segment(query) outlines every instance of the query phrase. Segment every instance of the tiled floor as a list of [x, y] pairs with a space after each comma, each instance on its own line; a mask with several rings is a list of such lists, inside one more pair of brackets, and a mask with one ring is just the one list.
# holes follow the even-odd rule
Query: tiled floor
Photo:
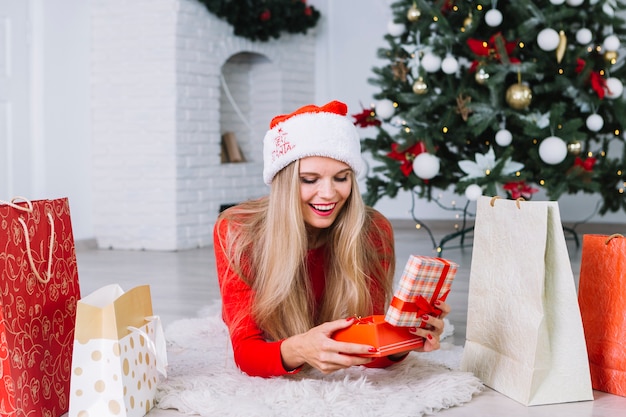
[[[140, 284], [150, 284], [155, 314], [160, 315], [165, 326], [180, 318], [193, 317], [200, 308], [211, 303], [219, 298], [212, 247], [176, 252], [123, 251], [98, 250], [86, 248], [79, 244], [77, 252], [81, 291], [85, 295], [104, 285], [118, 283], [125, 290]], [[525, 407], [492, 390], [488, 389], [464, 406], [454, 408], [438, 413], [443, 417], [467, 416], [522, 417], [585, 417], [592, 416], [615, 417], [626, 415], [626, 398], [595, 391], [593, 401], [543, 406]], [[453, 308], [449, 319], [455, 327], [454, 344], [463, 345], [465, 338], [469, 271], [471, 259], [471, 238], [467, 238], [464, 249], [457, 247], [459, 239], [450, 241], [444, 248], [443, 256], [458, 263], [460, 267], [448, 299]], [[425, 231], [417, 231], [412, 222], [398, 221], [394, 223], [397, 243], [398, 277], [410, 254], [435, 255], [432, 243]], [[626, 233], [626, 225], [585, 224], [577, 228], [578, 235], [585, 233]], [[452, 223], [438, 223], [430, 226], [436, 241], [454, 231]], [[577, 276], [580, 262], [580, 250], [572, 240], [568, 240], [573, 273]], [[149, 413], [149, 417], [174, 417], [183, 415], [175, 411], [154, 409]]]

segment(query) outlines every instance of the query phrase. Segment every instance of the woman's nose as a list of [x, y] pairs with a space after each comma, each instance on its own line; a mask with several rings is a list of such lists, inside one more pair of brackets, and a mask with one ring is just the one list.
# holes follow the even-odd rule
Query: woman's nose
[[318, 193], [321, 197], [328, 198], [332, 198], [335, 194], [336, 190], [334, 184], [332, 180], [324, 180], [320, 182], [320, 188], [318, 189]]

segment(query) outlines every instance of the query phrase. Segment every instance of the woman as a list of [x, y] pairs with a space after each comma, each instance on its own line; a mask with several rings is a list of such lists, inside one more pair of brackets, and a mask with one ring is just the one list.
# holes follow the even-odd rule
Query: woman
[[[386, 367], [404, 358], [407, 353], [376, 359], [357, 356], [377, 351], [372, 346], [334, 341], [331, 334], [351, 325], [353, 317], [384, 313], [392, 292], [395, 262], [393, 234], [389, 220], [373, 209], [365, 206], [360, 195], [356, 178], [363, 168], [358, 132], [348, 117], [346, 104], [334, 101], [322, 107], [306, 106], [290, 114], [274, 117], [264, 140], [264, 181], [271, 186], [269, 196], [232, 207], [221, 214], [214, 230], [214, 244], [223, 309], [223, 318], [229, 329], [235, 360], [240, 369], [250, 375], [268, 377], [297, 372], [306, 364], [327, 373], [355, 365]], [[443, 313], [439, 318], [428, 316], [428, 329], [412, 329], [413, 333], [425, 338], [424, 351], [439, 349], [439, 337], [443, 331], [443, 317], [450, 311], [447, 303], [439, 302], [437, 306]]]

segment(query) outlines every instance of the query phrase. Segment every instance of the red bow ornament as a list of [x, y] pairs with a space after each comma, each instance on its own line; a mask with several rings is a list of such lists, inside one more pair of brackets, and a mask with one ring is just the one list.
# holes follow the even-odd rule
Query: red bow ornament
[[392, 143], [391, 148], [392, 150], [387, 155], [389, 158], [397, 160], [402, 162], [400, 169], [407, 178], [413, 170], [413, 161], [416, 156], [426, 151], [426, 148], [423, 142], [419, 142], [404, 151], [398, 151], [398, 143]]
[[592, 157], [586, 158], [584, 161], [581, 157], [576, 157], [574, 162], [574, 166], [576, 166], [580, 167], [584, 170], [590, 172], [593, 170], [593, 166], [594, 166], [596, 162], [596, 158]]
[[[489, 41], [469, 38], [467, 44], [474, 54], [480, 57], [485, 57], [503, 63], [520, 63], [521, 61], [516, 58], [511, 58], [510, 55], [514, 50], [517, 45], [517, 42], [511, 41], [507, 42], [500, 32], [490, 37]], [[470, 72], [474, 72], [481, 62], [478, 60], [473, 61], [469, 70]]]
[[[607, 91], [607, 86], [606, 79], [597, 71], [591, 71], [589, 75], [589, 82], [591, 85], [591, 87], [596, 93], [600, 99], [603, 99]], [[585, 67], [586, 63], [582, 58], [578, 58], [577, 62], [576, 73], [581, 73]]]
[[370, 126], [381, 126], [381, 121], [375, 118], [375, 113], [370, 109], [365, 109], [365, 107], [361, 113], [354, 114], [351, 116], [355, 119], [354, 124], [357, 126], [364, 128]]

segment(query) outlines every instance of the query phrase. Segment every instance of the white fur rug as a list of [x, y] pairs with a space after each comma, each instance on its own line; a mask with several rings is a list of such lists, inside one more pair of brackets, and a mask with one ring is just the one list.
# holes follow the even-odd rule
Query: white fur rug
[[292, 376], [267, 379], [247, 376], [239, 371], [234, 363], [227, 330], [220, 317], [219, 305], [203, 309], [198, 318], [180, 320], [168, 326], [165, 331], [168, 342], [168, 378], [160, 382], [157, 391], [157, 408], [176, 409], [182, 413], [204, 416], [373, 416], [385, 415], [418, 417], [469, 402], [475, 394], [483, 389], [482, 383], [471, 374], [458, 370], [463, 348], [444, 342], [439, 351], [426, 354], [413, 352], [402, 362], [386, 369], [372, 369], [357, 367], [325, 375], [315, 370], [304, 371]]

